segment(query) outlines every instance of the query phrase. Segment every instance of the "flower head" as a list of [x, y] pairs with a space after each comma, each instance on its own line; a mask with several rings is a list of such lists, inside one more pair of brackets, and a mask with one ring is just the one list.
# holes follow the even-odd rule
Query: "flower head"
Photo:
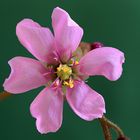
[[83, 35], [83, 30], [78, 24], [73, 21], [67, 12], [58, 7], [53, 10], [52, 17], [52, 24], [54, 32], [54, 36], [48, 28], [42, 27], [37, 23], [30, 19], [25, 19], [18, 23], [16, 29], [16, 33], [19, 40], [24, 47], [34, 56], [39, 60], [23, 57], [16, 57], [10, 60], [9, 64], [11, 68], [11, 73], [8, 79], [6, 79], [3, 85], [6, 91], [16, 94], [21, 93], [37, 88], [41, 86], [45, 86], [45, 87], [34, 100], [31, 104], [30, 111], [33, 117], [36, 118], [36, 122], [37, 130], [41, 133], [56, 132], [61, 126], [62, 121], [63, 105], [64, 97], [65, 97], [73, 111], [80, 117], [85, 120], [89, 121], [98, 118], [102, 117], [103, 113], [105, 113], [105, 105], [103, 97], [84, 83], [85, 77], [96, 75], [101, 75], [105, 77], [110, 80], [117, 80], [121, 76], [122, 70], [122, 64], [124, 61], [124, 56], [122, 52], [114, 48], [108, 47], [100, 47], [84, 53], [82, 51], [78, 46], [80, 42]]

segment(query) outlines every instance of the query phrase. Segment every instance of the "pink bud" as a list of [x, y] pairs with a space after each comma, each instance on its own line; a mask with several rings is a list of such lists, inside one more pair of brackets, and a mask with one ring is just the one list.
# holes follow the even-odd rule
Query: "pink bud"
[[91, 43], [91, 49], [93, 49], [100, 48], [104, 46], [102, 43], [98, 42], [93, 42], [95, 43]]

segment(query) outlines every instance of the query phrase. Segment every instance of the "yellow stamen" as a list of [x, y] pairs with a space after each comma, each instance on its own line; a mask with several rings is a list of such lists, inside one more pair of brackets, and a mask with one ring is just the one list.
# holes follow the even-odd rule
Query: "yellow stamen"
[[77, 61], [75, 61], [75, 65], [78, 65], [80, 63]]
[[69, 81], [65, 81], [64, 80], [63, 85], [69, 86], [67, 87], [73, 88], [74, 86], [74, 82], [71, 78]]
[[66, 81], [64, 81], [63, 84], [68, 86], [70, 84]]
[[58, 66], [57, 71], [61, 71], [61, 68], [59, 67]]
[[74, 81], [70, 79], [69, 82], [69, 87], [72, 88], [74, 87]]

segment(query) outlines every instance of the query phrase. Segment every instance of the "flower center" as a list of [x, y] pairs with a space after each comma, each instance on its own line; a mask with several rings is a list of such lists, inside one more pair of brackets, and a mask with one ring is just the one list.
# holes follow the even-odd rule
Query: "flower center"
[[72, 68], [65, 64], [64, 65], [60, 64], [58, 68], [57, 66], [57, 75], [60, 79], [64, 81], [69, 79], [72, 73]]

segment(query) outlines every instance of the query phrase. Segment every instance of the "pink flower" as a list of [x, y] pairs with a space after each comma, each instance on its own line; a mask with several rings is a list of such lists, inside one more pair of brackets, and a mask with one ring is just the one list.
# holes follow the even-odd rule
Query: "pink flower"
[[8, 79], [6, 79], [3, 85], [6, 91], [16, 94], [21, 93], [37, 88], [41, 86], [46, 86], [39, 94], [32, 103], [30, 107], [30, 111], [33, 117], [36, 118], [36, 122], [37, 130], [41, 133], [56, 132], [60, 128], [62, 123], [63, 105], [64, 97], [67, 100], [70, 106], [75, 113], [80, 117], [85, 120], [90, 121], [97, 118], [101, 118], [105, 110], [105, 105], [103, 97], [98, 93], [92, 89], [83, 81], [86, 77], [94, 75], [100, 75], [104, 76], [108, 79], [113, 81], [118, 79], [121, 75], [122, 71], [122, 64], [124, 61], [124, 54], [120, 51], [114, 48], [108, 47], [103, 47], [95, 49], [87, 53], [82, 57], [76, 57], [79, 55], [74, 55], [83, 35], [83, 29], [71, 19], [67, 12], [57, 7], [53, 10], [52, 17], [52, 24], [54, 31], [54, 36], [48, 28], [41, 27], [39, 24], [29, 19], [25, 19], [17, 24], [16, 33], [21, 44], [34, 56], [39, 60], [35, 60], [30, 58], [22, 57], [16, 57], [10, 60], [9, 64], [11, 68], [11, 73]]

